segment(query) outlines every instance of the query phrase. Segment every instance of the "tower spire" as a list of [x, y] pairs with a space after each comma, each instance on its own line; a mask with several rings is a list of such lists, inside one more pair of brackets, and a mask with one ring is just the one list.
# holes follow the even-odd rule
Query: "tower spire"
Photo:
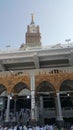
[[34, 24], [34, 13], [32, 13], [31, 16], [31, 24]]

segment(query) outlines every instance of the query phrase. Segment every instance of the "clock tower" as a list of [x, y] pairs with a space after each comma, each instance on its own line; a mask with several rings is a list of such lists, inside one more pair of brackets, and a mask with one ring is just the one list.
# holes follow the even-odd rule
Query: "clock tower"
[[34, 14], [32, 14], [31, 17], [31, 21], [30, 25], [27, 26], [26, 38], [25, 36], [26, 40], [26, 46], [29, 47], [35, 47], [38, 46], [36, 47], [41, 46], [41, 40], [40, 42], [41, 38], [40, 31], [39, 30], [39, 26], [35, 26], [34, 18]]

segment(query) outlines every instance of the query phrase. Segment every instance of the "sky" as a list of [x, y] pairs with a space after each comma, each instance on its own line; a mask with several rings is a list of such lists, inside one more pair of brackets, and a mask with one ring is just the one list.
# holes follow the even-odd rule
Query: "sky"
[[55, 45], [56, 44], [61, 43], [65, 43], [65, 40], [68, 39], [70, 39], [72, 43], [73, 41], [73, 0], [0, 0], [0, 50], [8, 48], [8, 46], [11, 48], [19, 48], [23, 42], [24, 44], [25, 42], [25, 34], [27, 30], [27, 25], [30, 25], [31, 19], [31, 14], [34, 13], [35, 15], [35, 23], [36, 27], [38, 25], [40, 26], [41, 40], [43, 46]]

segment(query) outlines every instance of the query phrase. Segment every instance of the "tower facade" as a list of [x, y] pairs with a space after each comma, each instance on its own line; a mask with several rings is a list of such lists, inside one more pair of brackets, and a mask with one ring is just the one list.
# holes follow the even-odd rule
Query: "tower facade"
[[26, 39], [25, 43], [26, 41], [26, 46], [31, 47], [41, 46], [41, 37], [40, 33], [39, 26], [36, 26], [34, 20], [34, 15], [32, 13], [31, 17], [31, 21], [30, 25], [27, 26], [27, 30], [25, 38]]

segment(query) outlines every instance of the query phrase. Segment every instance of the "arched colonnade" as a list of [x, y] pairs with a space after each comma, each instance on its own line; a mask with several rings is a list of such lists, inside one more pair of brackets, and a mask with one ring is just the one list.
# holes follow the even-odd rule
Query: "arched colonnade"
[[62, 108], [61, 109], [62, 104], [60, 100], [61, 100], [60, 95], [70, 94], [71, 97], [73, 97], [73, 73], [66, 72], [60, 71], [52, 71], [48, 73], [46, 72], [39, 72], [38, 74], [30, 73], [27, 74], [23, 73], [18, 75], [9, 75], [1, 76], [0, 79], [0, 94], [1, 100], [5, 95], [5, 93], [7, 97], [6, 112], [6, 116], [5, 120], [8, 121], [9, 121], [10, 103], [10, 96], [12, 95], [14, 97], [15, 101], [18, 96], [23, 95], [30, 96], [31, 100], [30, 102], [31, 116], [31, 120], [34, 121], [39, 121], [39, 120], [43, 123], [45, 115], [44, 117], [43, 114], [43, 98], [44, 100], [44, 106], [46, 106], [45, 99], [47, 98], [45, 97], [50, 95], [51, 98], [53, 98], [54, 102], [51, 103], [55, 103], [56, 111], [56, 119], [59, 125], [63, 123], [63, 119]]

